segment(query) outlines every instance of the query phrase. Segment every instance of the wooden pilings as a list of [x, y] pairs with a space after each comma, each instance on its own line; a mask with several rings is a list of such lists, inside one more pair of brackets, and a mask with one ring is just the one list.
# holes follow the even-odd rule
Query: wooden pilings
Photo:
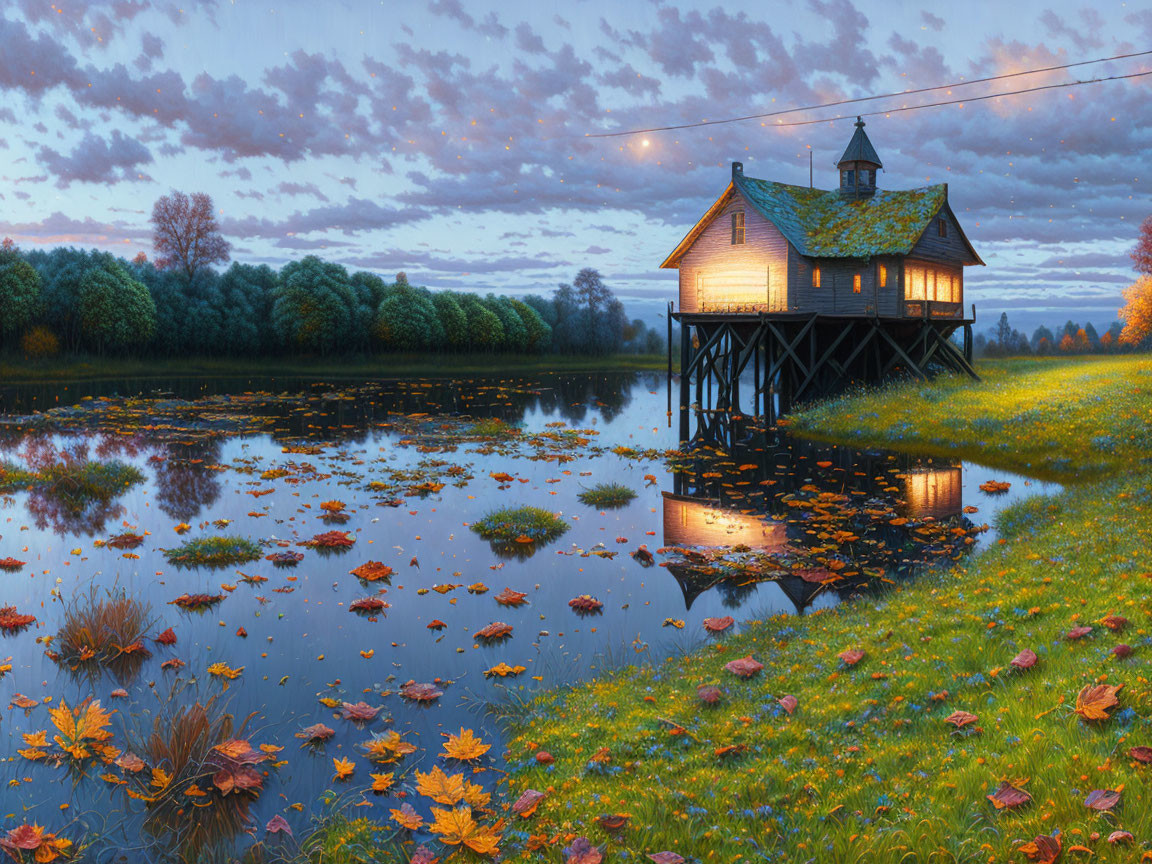
[[[901, 375], [924, 379], [942, 369], [979, 379], [971, 363], [972, 345], [971, 321], [954, 319], [854, 317], [813, 314], [681, 314], [680, 411], [680, 440], [689, 441], [692, 412], [699, 416], [699, 433], [720, 433], [720, 442], [740, 433], [742, 421], [758, 417], [771, 424], [777, 412], [787, 411], [793, 404], [834, 394], [852, 382], [875, 383]], [[751, 374], [752, 396], [747, 416], [741, 392], [741, 380]], [[962, 327], [962, 347], [952, 343], [951, 336]]]

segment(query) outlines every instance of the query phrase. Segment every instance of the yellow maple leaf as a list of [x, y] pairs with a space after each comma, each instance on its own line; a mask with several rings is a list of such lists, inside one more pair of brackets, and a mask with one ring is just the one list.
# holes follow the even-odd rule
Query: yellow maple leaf
[[23, 733], [22, 737], [25, 744], [34, 748], [42, 748], [48, 746], [47, 735], [46, 731], [42, 730], [35, 733]]
[[394, 773], [391, 772], [387, 773], [371, 773], [372, 783], [372, 791], [376, 793], [383, 793], [388, 791], [392, 786], [394, 782]]
[[483, 742], [476, 737], [472, 729], [461, 729], [458, 735], [444, 733], [448, 740], [444, 743], [444, 756], [462, 761], [467, 761], [479, 758], [490, 750], [491, 745]]
[[396, 761], [404, 756], [416, 751], [417, 747], [403, 739], [401, 735], [393, 730], [389, 730], [385, 735], [371, 739], [363, 745], [367, 756], [370, 760], [379, 763], [388, 763]]
[[491, 794], [485, 791], [482, 786], [466, 781], [463, 801], [475, 809], [479, 809], [487, 806], [491, 799]]
[[453, 805], [463, 800], [465, 793], [464, 778], [463, 774], [447, 775], [439, 766], [435, 766], [427, 773], [416, 772], [418, 793], [435, 801], [442, 804]]
[[50, 719], [65, 740], [70, 745], [76, 745], [83, 740], [104, 741], [111, 737], [112, 733], [106, 727], [111, 723], [111, 712], [103, 711], [98, 699], [71, 710], [63, 699], [58, 706], [49, 710]]
[[355, 767], [354, 763], [345, 757], [337, 758], [333, 756], [333, 762], [336, 773], [335, 779], [341, 780], [345, 780], [353, 774]]
[[445, 845], [463, 845], [482, 855], [493, 855], [497, 853], [500, 836], [497, 826], [479, 825], [472, 817], [471, 810], [468, 805], [450, 810], [432, 808], [434, 821], [429, 830], [438, 835]]
[[239, 677], [245, 667], [233, 668], [222, 662], [218, 662], [210, 665], [207, 671], [212, 675], [225, 678], [229, 680], [233, 680]]
[[392, 819], [403, 827], [413, 831], [419, 829], [423, 824], [423, 819], [408, 805], [403, 806], [408, 809], [390, 809]]

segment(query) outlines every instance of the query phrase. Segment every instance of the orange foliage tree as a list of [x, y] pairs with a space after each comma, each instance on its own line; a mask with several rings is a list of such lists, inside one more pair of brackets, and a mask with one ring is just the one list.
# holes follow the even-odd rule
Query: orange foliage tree
[[1125, 324], [1120, 336], [1120, 343], [1130, 345], [1140, 344], [1152, 334], [1152, 276], [1141, 276], [1135, 283], [1123, 291], [1125, 306], [1119, 310], [1119, 317]]

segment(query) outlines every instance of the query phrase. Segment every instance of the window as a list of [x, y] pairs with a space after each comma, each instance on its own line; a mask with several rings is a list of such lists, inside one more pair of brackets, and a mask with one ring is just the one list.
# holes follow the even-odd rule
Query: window
[[930, 301], [958, 303], [962, 302], [962, 278], [961, 273], [947, 269], [908, 264], [905, 268], [905, 283], [904, 298], [909, 301]]
[[853, 293], [860, 294], [862, 289], [862, 280], [861, 275], [857, 273], [853, 275]]
[[883, 264], [878, 265], [878, 275], [879, 287], [884, 288], [887, 284], [887, 267]]
[[731, 245], [741, 245], [745, 244], [746, 231], [745, 226], [745, 215], [743, 211], [735, 211], [731, 217]]
[[855, 185], [855, 170], [849, 170], [846, 172], [847, 180], [846, 185], [851, 186]]
[[821, 272], [819, 267], [814, 267], [812, 273], [812, 286], [815, 288], [821, 288]]
[[943, 237], [947, 237], [947, 221], [943, 218], [937, 218], [937, 224], [938, 236]]

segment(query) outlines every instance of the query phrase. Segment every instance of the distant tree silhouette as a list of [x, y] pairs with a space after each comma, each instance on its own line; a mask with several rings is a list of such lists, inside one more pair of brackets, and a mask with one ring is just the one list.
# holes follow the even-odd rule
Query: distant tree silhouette
[[219, 232], [211, 199], [206, 193], [194, 193], [190, 196], [175, 190], [171, 195], [163, 196], [155, 202], [151, 218], [154, 250], [157, 256], [156, 264], [159, 269], [175, 269], [183, 271], [190, 280], [199, 268], [217, 263], [225, 263], [229, 260], [231, 247]]
[[1152, 216], [1148, 216], [1142, 223], [1137, 244], [1131, 255], [1134, 262], [1134, 268], [1138, 273], [1152, 275]]

